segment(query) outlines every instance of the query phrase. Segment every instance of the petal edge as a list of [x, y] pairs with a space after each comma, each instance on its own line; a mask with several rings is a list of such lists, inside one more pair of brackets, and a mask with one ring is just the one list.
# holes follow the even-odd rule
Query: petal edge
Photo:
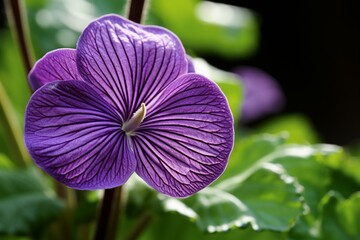
[[177, 79], [165, 90], [157, 101], [148, 110], [148, 115], [138, 130], [137, 135], [133, 138], [135, 155], [138, 161], [136, 173], [159, 192], [175, 197], [187, 197], [206, 187], [220, 176], [225, 168], [233, 146], [234, 134], [233, 119], [226, 98], [215, 83], [197, 74], [186, 74]]
[[31, 86], [34, 91], [47, 83], [59, 80], [81, 80], [82, 78], [79, 73], [76, 64], [76, 49], [65, 49], [59, 49], [49, 52], [36, 62], [36, 63], [30, 72], [28, 77]]
[[121, 129], [121, 123], [118, 115], [110, 105], [105, 101], [85, 82], [73, 80], [71, 81], [59, 81], [46, 84], [34, 93], [26, 109], [25, 122], [25, 144], [30, 154], [38, 166], [59, 181], [68, 186], [76, 189], [89, 190], [118, 187], [126, 182], [135, 169], [136, 163], [128, 145], [128, 141]]

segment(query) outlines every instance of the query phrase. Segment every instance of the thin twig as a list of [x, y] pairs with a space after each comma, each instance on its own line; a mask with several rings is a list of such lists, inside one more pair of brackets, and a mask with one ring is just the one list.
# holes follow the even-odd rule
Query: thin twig
[[9, 23], [15, 27], [11, 28], [15, 31], [15, 36], [17, 40], [20, 50], [24, 64], [26, 72], [29, 73], [32, 67], [34, 60], [33, 56], [33, 52], [30, 46], [31, 46], [30, 37], [29, 39], [24, 8], [23, 1], [17, 0], [5, 0], [5, 5]]
[[[4, 87], [0, 86], [1, 95], [0, 104], [0, 114], [4, 123], [7, 134], [10, 138], [9, 139], [13, 147], [12, 149], [15, 155], [15, 159], [19, 162], [22, 167], [24, 167], [30, 162], [30, 158], [25, 149], [23, 143], [20, 130], [18, 126], [16, 126], [16, 119], [15, 114], [11, 108], [11, 103], [7, 96]], [[24, 24], [23, 13], [23, 7], [20, 0], [5, 0], [6, 11], [9, 23], [12, 25], [13, 32], [18, 43], [26, 71], [30, 71], [32, 64], [32, 57], [30, 48], [28, 44], [28, 40], [27, 35], [25, 29], [26, 24]], [[28, 85], [30, 87], [29, 82]]]

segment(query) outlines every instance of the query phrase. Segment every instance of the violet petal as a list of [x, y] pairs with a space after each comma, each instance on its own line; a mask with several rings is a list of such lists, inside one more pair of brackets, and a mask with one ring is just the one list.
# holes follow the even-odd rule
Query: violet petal
[[86, 82], [73, 80], [71, 81], [56, 81], [43, 86], [32, 96], [26, 110], [25, 121], [25, 144], [30, 154], [37, 164], [49, 174], [59, 181], [68, 186], [77, 189], [90, 189], [112, 188], [123, 184], [135, 170], [136, 163], [125, 135], [121, 130], [121, 124], [120, 117], [112, 106], [104, 100]]
[[194, 65], [191, 57], [187, 55], [186, 57], [188, 70], [188, 73], [195, 73], [196, 71], [195, 72], [195, 67]]
[[81, 80], [82, 78], [79, 73], [77, 69], [76, 62], [76, 49], [59, 49], [50, 52], [45, 55], [40, 59], [36, 63], [30, 72], [28, 78], [29, 76], [30, 85], [34, 91], [47, 83], [58, 80]]
[[234, 131], [233, 126], [233, 119], [225, 97], [216, 84], [200, 75], [194, 74], [186, 74], [180, 77], [165, 89], [155, 103], [149, 105], [148, 114], [132, 139], [135, 155], [138, 161], [136, 171], [138, 175], [159, 192], [175, 197], [185, 197], [191, 195], [207, 186], [221, 175], [227, 164], [228, 158], [233, 146]]
[[274, 113], [280, 111], [284, 107], [285, 103], [285, 97], [279, 85], [275, 79], [267, 73], [260, 69], [253, 67], [242, 66], [235, 69], [234, 72], [239, 76], [242, 81], [244, 88], [244, 100], [242, 105], [241, 114], [241, 122], [246, 123], [259, 119], [269, 114]]
[[141, 103], [147, 104], [161, 91], [180, 75], [185, 73], [187, 69], [187, 65], [186, 56], [182, 45], [176, 36], [167, 30], [159, 27], [140, 25], [116, 15], [107, 15], [94, 21], [85, 29], [80, 38], [77, 45], [78, 55], [77, 61], [79, 70], [84, 79], [95, 87], [102, 96], [120, 112], [123, 121], [128, 120], [136, 110], [140, 107]]

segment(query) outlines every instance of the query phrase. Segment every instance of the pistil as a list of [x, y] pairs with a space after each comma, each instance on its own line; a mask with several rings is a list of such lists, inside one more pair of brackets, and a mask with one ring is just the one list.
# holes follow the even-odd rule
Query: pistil
[[124, 122], [122, 126], [122, 130], [129, 136], [133, 136], [134, 135], [134, 131], [138, 128], [144, 119], [146, 115], [146, 107], [144, 103], [142, 103], [141, 106], [133, 115], [128, 121]]

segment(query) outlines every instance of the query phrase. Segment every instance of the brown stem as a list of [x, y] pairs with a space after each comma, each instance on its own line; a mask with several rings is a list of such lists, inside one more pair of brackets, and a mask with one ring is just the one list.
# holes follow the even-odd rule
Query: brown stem
[[30, 39], [28, 36], [27, 26], [26, 21], [24, 8], [23, 1], [17, 0], [5, 0], [5, 4], [9, 21], [14, 27], [11, 29], [14, 29], [16, 38], [19, 45], [26, 72], [29, 73], [32, 67], [34, 61], [33, 54], [31, 48]]
[[[23, 7], [20, 0], [5, 0], [6, 11], [9, 23], [13, 26], [12, 29], [19, 46], [22, 57], [26, 71], [29, 72], [31, 68], [32, 64], [32, 60], [31, 50], [25, 29], [25, 20], [23, 17], [24, 12]], [[0, 116], [4, 116], [5, 128], [8, 132], [8, 136], [10, 136], [10, 141], [13, 140], [11, 144], [15, 147], [13, 149], [16, 153], [15, 157], [21, 164], [24, 168], [29, 162], [30, 158], [25, 149], [22, 143], [21, 136], [19, 129], [16, 125], [15, 117], [12, 109], [10, 108], [11, 104], [7, 97], [4, 89], [0, 86], [1, 97], [0, 102]], [[30, 87], [29, 82], [28, 85]]]
[[[101, 206], [100, 211], [97, 222], [96, 230], [94, 238], [96, 240], [111, 240], [115, 239], [116, 231], [116, 227], [118, 224], [118, 219], [120, 214], [120, 210], [121, 202], [120, 204], [121, 196], [121, 191], [122, 187], [111, 189], [106, 189], [104, 195]], [[129, 17], [128, 15], [129, 20], [139, 23], [141, 22], [142, 15], [144, 6], [145, 0], [131, 0], [130, 4]]]
[[[17, 41], [26, 72], [29, 73], [33, 65], [34, 60], [31, 41], [30, 40], [28, 32], [28, 26], [26, 20], [26, 13], [24, 5], [24, 1], [18, 0], [5, 0], [5, 4], [7, 16], [15, 37]], [[63, 199], [67, 202], [67, 208], [63, 217], [60, 221], [58, 227], [63, 234], [68, 240], [71, 235], [71, 220], [73, 211], [76, 203], [76, 199], [73, 190], [67, 188], [63, 185], [56, 181], [55, 180], [56, 191], [58, 196]], [[28, 81], [27, 80], [28, 87], [32, 93], [32, 90]], [[16, 132], [13, 130], [14, 134]], [[30, 158], [25, 158], [26, 160]]]
[[134, 22], [139, 23], [141, 22], [142, 18], [143, 10], [145, 2], [145, 0], [131, 0], [129, 14], [128, 19]]
[[100, 212], [97, 221], [96, 231], [95, 233], [94, 240], [110, 240], [115, 239], [116, 231], [116, 227], [118, 224], [118, 217], [120, 214], [120, 203], [122, 192], [122, 186], [119, 187], [105, 190], [100, 209]]

